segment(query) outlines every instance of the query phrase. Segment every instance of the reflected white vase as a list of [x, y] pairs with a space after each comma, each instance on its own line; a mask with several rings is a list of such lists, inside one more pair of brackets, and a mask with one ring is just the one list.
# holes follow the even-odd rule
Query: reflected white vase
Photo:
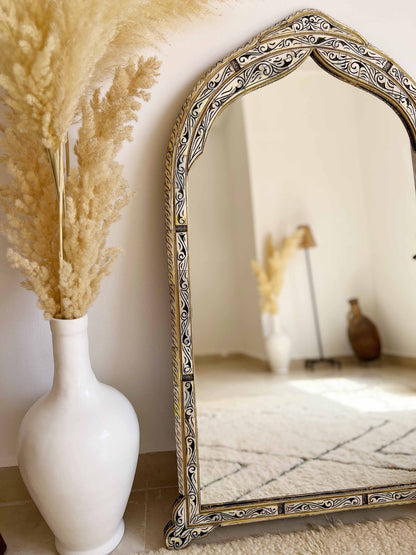
[[262, 315], [263, 317], [263, 330], [265, 341], [265, 347], [268, 361], [272, 371], [277, 374], [286, 374], [289, 372], [291, 345], [290, 337], [285, 331], [281, 322], [280, 314], [274, 314], [266, 313]]
[[57, 551], [61, 554], [105, 555], [111, 552], [122, 539], [124, 531], [123, 515], [127, 504], [135, 473], [139, 449], [139, 427], [136, 414], [131, 404], [119, 391], [98, 381], [91, 368], [88, 344], [88, 316], [73, 320], [51, 320], [50, 324], [52, 335], [55, 370], [51, 391], [38, 400], [25, 415], [19, 431], [18, 464], [24, 481], [35, 503], [54, 535]]

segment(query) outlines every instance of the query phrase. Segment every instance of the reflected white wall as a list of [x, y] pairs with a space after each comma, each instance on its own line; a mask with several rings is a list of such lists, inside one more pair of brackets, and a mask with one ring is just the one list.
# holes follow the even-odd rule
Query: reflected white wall
[[258, 317], [258, 302], [254, 279], [250, 269], [250, 261], [255, 258], [253, 214], [244, 121], [241, 104], [235, 103], [217, 120], [211, 131], [203, 153], [190, 170], [188, 185], [190, 261], [191, 294], [193, 311], [193, 342], [195, 355], [223, 355], [242, 353], [258, 357], [264, 355], [260, 324]]
[[[363, 310], [379, 327], [385, 352], [416, 356], [410, 314], [416, 315], [416, 300], [406, 303], [415, 281], [416, 263], [411, 260], [412, 242], [415, 253], [416, 209], [408, 136], [400, 120], [389, 107], [371, 95], [333, 78], [309, 59], [301, 68], [282, 80], [244, 96], [225, 111], [216, 122], [208, 139], [206, 150], [190, 172], [190, 207], [191, 269], [196, 354], [224, 354], [238, 352], [264, 356], [261, 340], [257, 292], [249, 263], [252, 258], [262, 259], [265, 239], [270, 232], [277, 242], [300, 224], [310, 224], [318, 245], [311, 253], [325, 355], [352, 355], [347, 336], [348, 298], [358, 297]], [[298, 251], [289, 267], [280, 300], [281, 319], [293, 341], [293, 358], [314, 357], [318, 352], [303, 250]], [[211, 292], [209, 299], [199, 301], [200, 291], [208, 286]], [[216, 228], [208, 233], [208, 221]]]
[[357, 106], [360, 128], [359, 140], [361, 156], [363, 179], [366, 194], [368, 221], [371, 239], [372, 264], [374, 272], [374, 291], [376, 303], [375, 317], [379, 328], [385, 353], [412, 357], [416, 357], [416, 337], [414, 325], [416, 318], [416, 261], [412, 258], [416, 253], [416, 205], [410, 144], [405, 128], [394, 112], [388, 109], [384, 103], [375, 101], [369, 96], [365, 96]]
[[[342, 355], [351, 353], [346, 332], [346, 315], [349, 298], [355, 296], [362, 300], [370, 317], [375, 315], [373, 279], [360, 150], [358, 140], [360, 132], [356, 104], [365, 93], [329, 76], [310, 59], [303, 66], [284, 79], [244, 97], [243, 101], [247, 130], [248, 148], [251, 172], [257, 255], [261, 259], [266, 236], [270, 232], [277, 241], [289, 234], [300, 224], [310, 224], [318, 246], [310, 251], [324, 348], [326, 355]], [[280, 300], [282, 319], [293, 343], [293, 354], [295, 358], [318, 356], [311, 303], [303, 251], [298, 251], [289, 267]]]

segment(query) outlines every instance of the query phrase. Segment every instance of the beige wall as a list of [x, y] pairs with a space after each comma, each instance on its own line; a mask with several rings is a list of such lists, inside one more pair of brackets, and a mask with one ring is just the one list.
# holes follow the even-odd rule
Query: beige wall
[[[346, 324], [347, 300], [354, 296], [365, 299], [368, 310], [374, 315], [373, 273], [361, 161], [361, 154], [357, 139], [362, 128], [355, 108], [363, 96], [360, 91], [332, 77], [321, 69], [310, 59], [299, 69], [284, 79], [244, 97], [243, 102], [247, 129], [248, 151], [251, 171], [257, 257], [262, 260], [265, 238], [270, 232], [276, 241], [293, 232], [299, 224], [310, 224], [318, 246], [310, 251], [324, 348], [326, 355], [346, 355], [352, 352], [347, 339]], [[283, 325], [292, 339], [292, 354], [294, 358], [312, 357], [318, 355], [309, 288], [303, 251], [298, 251], [289, 265], [279, 302]]]
[[[416, 357], [416, 339], [414, 323], [416, 319], [416, 261], [412, 258], [416, 253], [416, 205], [414, 180], [408, 136], [398, 117], [381, 102], [372, 102], [372, 98], [365, 95], [363, 102], [358, 105], [361, 133], [359, 137], [360, 150], [362, 154], [362, 168], [366, 194], [368, 221], [371, 237], [371, 250], [374, 275], [375, 317], [377, 321], [385, 353], [412, 357]], [[371, 130], [378, 121], [378, 134]]]
[[260, 319], [256, 317], [259, 310], [259, 302], [255, 279], [250, 267], [250, 261], [256, 259], [255, 236], [255, 224], [253, 206], [253, 192], [251, 184], [252, 179], [247, 148], [247, 131], [242, 102], [238, 101], [232, 104], [228, 122], [225, 128], [229, 166], [229, 179], [232, 189], [232, 209], [230, 213], [233, 223], [233, 235], [238, 273], [236, 284], [238, 295], [238, 326], [241, 335], [239, 352], [256, 357], [262, 357], [264, 352], [261, 325]]
[[255, 281], [250, 268], [250, 261], [256, 258], [254, 240], [253, 213], [243, 108], [241, 102], [235, 102], [218, 117], [211, 130], [203, 152], [190, 171], [188, 192], [191, 290], [193, 313], [193, 343], [195, 356], [202, 355], [244, 353], [253, 356], [263, 356], [263, 349]]
[[[348, 298], [358, 297], [365, 313], [379, 324], [385, 352], [407, 356], [416, 355], [412, 322], [416, 315], [416, 297], [408, 302], [416, 269], [409, 250], [416, 231], [416, 208], [410, 151], [406, 132], [398, 118], [388, 106], [377, 99], [328, 75], [309, 59], [295, 72], [285, 79], [247, 95], [232, 104], [215, 122], [204, 152], [191, 171], [189, 197], [192, 297], [194, 316], [193, 324], [195, 355], [241, 352], [264, 357], [255, 282], [249, 264], [253, 258], [262, 259], [265, 240], [269, 232], [278, 240], [303, 223], [310, 223], [318, 245], [311, 253], [324, 349], [327, 355], [352, 355], [347, 335]], [[303, 252], [299, 251], [289, 266], [280, 300], [282, 320], [292, 340], [292, 354], [295, 359], [318, 355], [308, 282]], [[217, 271], [209, 278], [212, 267]]]
[[[134, 142], [125, 146], [121, 154], [126, 176], [137, 194], [112, 233], [110, 243], [125, 247], [127, 255], [118, 262], [113, 274], [104, 283], [100, 297], [90, 312], [90, 339], [93, 365], [99, 378], [121, 389], [132, 401], [139, 415], [142, 434], [141, 452], [168, 450], [174, 448], [170, 358], [169, 312], [164, 230], [163, 185], [165, 153], [170, 133], [177, 114], [193, 84], [212, 64], [259, 31], [305, 5], [291, 0], [281, 3], [271, 0], [247, 0], [243, 3], [219, 7], [213, 16], [170, 35], [168, 44], [161, 45], [160, 53], [163, 63], [158, 85], [154, 88], [151, 102], [142, 109], [134, 133]], [[0, 335], [0, 466], [15, 465], [17, 428], [24, 412], [52, 383], [52, 363], [49, 330], [37, 308], [35, 296], [19, 287], [19, 275], [9, 267], [5, 259], [6, 243], [0, 238], [0, 284], [1, 312]], [[314, 5], [356, 29], [376, 45], [398, 61], [411, 75], [416, 76], [416, 61], [414, 39], [416, 4], [409, 0], [396, 2], [394, 6], [385, 0], [319, 0]]]
[[238, 324], [239, 316], [238, 291], [236, 285], [238, 281], [238, 261], [234, 242], [233, 221], [230, 216], [233, 212], [232, 180], [230, 178], [229, 159], [226, 138], [223, 124], [219, 127], [214, 125], [206, 145], [204, 153], [196, 162], [190, 173], [188, 190], [189, 222], [191, 296], [193, 311], [193, 342], [195, 355], [203, 355], [238, 352], [241, 341], [240, 328]]

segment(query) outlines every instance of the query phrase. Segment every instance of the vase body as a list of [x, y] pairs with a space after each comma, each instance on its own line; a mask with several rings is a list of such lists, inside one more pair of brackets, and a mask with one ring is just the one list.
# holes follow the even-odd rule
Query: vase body
[[135, 474], [139, 449], [139, 427], [135, 412], [129, 401], [117, 390], [98, 381], [90, 366], [87, 331], [88, 316], [73, 320], [51, 320], [51, 324], [55, 370], [51, 391], [38, 400], [25, 415], [19, 431], [18, 464], [24, 481], [36, 505], [54, 534], [57, 551], [61, 554], [103, 555], [111, 552], [119, 544], [124, 532], [123, 517]]
[[281, 323], [280, 314], [264, 313], [262, 316], [263, 332], [265, 340], [265, 347], [268, 360], [272, 372], [279, 374], [287, 374], [289, 370], [290, 360], [291, 341], [288, 335], [285, 331]]
[[373, 322], [362, 314], [359, 306], [358, 299], [351, 299], [350, 302], [351, 308], [348, 314], [348, 336], [353, 350], [355, 354], [360, 360], [369, 361], [379, 358], [381, 353], [381, 343], [377, 329]]

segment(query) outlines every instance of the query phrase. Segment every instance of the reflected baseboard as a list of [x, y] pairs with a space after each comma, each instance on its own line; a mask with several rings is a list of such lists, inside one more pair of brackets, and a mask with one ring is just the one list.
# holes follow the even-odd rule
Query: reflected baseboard
[[255, 369], [269, 371], [269, 365], [266, 359], [263, 359], [257, 356], [245, 353], [230, 353], [228, 354], [217, 354], [199, 355], [195, 356], [195, 363], [196, 369], [198, 366], [219, 365], [224, 365], [231, 368], [243, 366]]
[[[195, 366], [217, 365], [221, 364], [231, 368], [242, 366], [264, 371], [269, 371], [270, 367], [266, 359], [250, 354], [238, 353], [199, 355], [195, 356]], [[412, 357], [390, 354], [382, 354], [378, 359], [371, 361], [362, 361], [353, 355], [332, 355], [330, 357], [340, 361], [343, 367], [359, 366], [368, 367], [384, 367], [393, 365], [408, 368], [416, 368], [416, 357]], [[290, 370], [304, 369], [306, 358], [300, 358], [292, 359], [290, 363]]]
[[395, 365], [397, 366], [416, 369], [416, 357], [403, 356], [399, 355], [389, 354], [382, 354], [381, 359], [384, 365]]

